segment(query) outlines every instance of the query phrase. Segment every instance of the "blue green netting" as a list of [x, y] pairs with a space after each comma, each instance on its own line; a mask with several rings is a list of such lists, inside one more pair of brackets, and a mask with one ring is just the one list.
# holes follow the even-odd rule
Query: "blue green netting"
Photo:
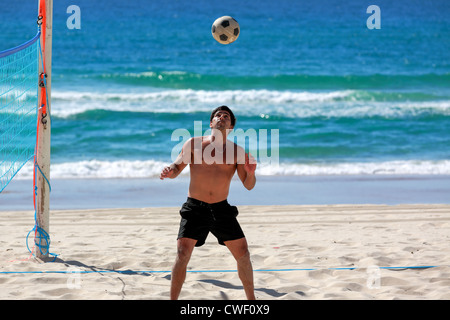
[[39, 32], [34, 38], [23, 44], [15, 48], [0, 52], [0, 193], [4, 189], [22, 167], [34, 156], [36, 140], [37, 121], [38, 77], [38, 46]]

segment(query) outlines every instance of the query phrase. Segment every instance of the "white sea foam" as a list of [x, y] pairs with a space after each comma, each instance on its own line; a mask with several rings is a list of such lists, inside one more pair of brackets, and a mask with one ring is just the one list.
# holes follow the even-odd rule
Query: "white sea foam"
[[214, 91], [185, 89], [144, 92], [98, 92], [56, 91], [52, 92], [52, 114], [61, 118], [91, 110], [127, 111], [132, 112], [165, 112], [170, 113], [209, 112], [212, 107], [224, 104], [231, 106], [236, 113], [255, 115], [265, 114], [292, 117], [313, 117], [317, 116], [332, 117], [365, 117], [378, 116], [391, 117], [414, 116], [424, 113], [450, 115], [450, 101], [446, 100], [434, 101], [373, 101], [365, 99], [359, 100], [360, 92], [349, 90], [325, 92], [308, 92], [265, 90], [236, 90]]
[[[406, 161], [365, 162], [353, 163], [304, 164], [296, 163], [280, 163], [279, 165], [265, 164], [258, 165], [257, 170], [257, 174], [263, 176], [301, 176], [324, 175], [406, 175], [410, 174], [427, 175], [446, 175], [450, 174], [450, 160], [431, 161], [417, 160], [410, 160]], [[145, 161], [131, 161], [125, 160], [113, 161], [91, 160], [77, 162], [57, 163], [51, 165], [51, 179], [103, 178], [154, 178], [158, 177], [161, 171], [168, 163], [160, 161], [149, 160]], [[27, 179], [31, 177], [33, 173], [31, 164], [27, 164], [18, 174], [17, 179]], [[189, 166], [180, 175], [187, 176], [189, 172]]]
[[258, 173], [261, 175], [292, 175], [296, 176], [309, 175], [385, 175], [397, 175], [420, 174], [426, 175], [441, 174], [450, 174], [450, 160], [433, 161], [411, 160], [400, 160], [398, 161], [372, 162], [339, 163], [323, 164], [281, 164], [277, 166], [261, 166]]
[[[84, 160], [84, 161], [60, 163], [51, 164], [51, 179], [65, 179], [88, 178], [142, 178], [159, 176], [162, 169], [167, 163], [152, 160], [142, 161], [134, 161], [122, 160], [114, 161], [92, 160]], [[17, 176], [18, 179], [30, 178], [33, 174], [32, 164], [30, 163], [24, 166]]]
[[263, 102], [276, 103], [283, 103], [317, 101], [328, 101], [346, 97], [355, 92], [351, 90], [326, 92], [301, 92], [289, 91], [263, 90], [233, 90], [215, 91], [184, 89], [178, 90], [169, 90], [149, 92], [115, 93], [108, 92], [104, 93], [100, 92], [85, 92], [71, 91], [59, 92], [57, 91], [52, 93], [52, 98], [57, 100], [68, 101], [78, 100], [81, 101], [108, 101], [112, 102], [116, 101], [129, 102], [148, 102], [153, 101], [157, 102], [168, 101], [198, 102], [211, 103], [229, 102], [242, 103], [259, 103]]

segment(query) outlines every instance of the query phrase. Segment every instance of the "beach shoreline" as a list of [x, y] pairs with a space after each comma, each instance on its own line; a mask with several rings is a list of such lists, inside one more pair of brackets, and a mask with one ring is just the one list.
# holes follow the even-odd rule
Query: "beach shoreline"
[[[254, 190], [247, 192], [236, 178], [232, 182], [228, 201], [239, 208], [238, 218], [247, 238], [254, 271], [256, 297], [260, 300], [318, 300], [341, 299], [373, 300], [410, 299], [450, 299], [449, 283], [450, 269], [448, 245], [450, 230], [450, 176], [434, 175], [361, 175], [353, 176], [260, 176]], [[26, 236], [34, 224], [34, 214], [30, 180], [13, 180], [1, 195], [0, 216], [0, 232], [6, 236], [2, 239], [5, 249], [0, 254], [0, 299], [133, 300], [167, 300], [169, 296], [170, 272], [175, 256], [180, 206], [186, 199], [189, 182], [188, 176], [172, 180], [142, 179], [52, 179], [50, 227], [51, 247], [50, 263], [39, 262], [27, 252]], [[241, 300], [245, 298], [232, 255], [210, 234], [204, 246], [195, 249], [180, 300]]]
[[[429, 204], [433, 203], [450, 204], [450, 175], [344, 175], [330, 176], [257, 176], [257, 183], [253, 191], [247, 191], [236, 177], [232, 180], [228, 201], [236, 205], [317, 205], [340, 204]], [[189, 177], [179, 177], [173, 180], [167, 179], [163, 181], [157, 178], [109, 179], [51, 179], [50, 209], [132, 208], [151, 207], [178, 207], [186, 200], [189, 183]], [[31, 210], [33, 206], [31, 180], [20, 180], [16, 179], [2, 192], [1, 197], [0, 211], [9, 210]]]

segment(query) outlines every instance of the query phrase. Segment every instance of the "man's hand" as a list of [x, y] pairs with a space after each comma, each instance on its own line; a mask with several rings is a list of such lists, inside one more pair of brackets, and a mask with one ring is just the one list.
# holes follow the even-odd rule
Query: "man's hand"
[[160, 179], [163, 180], [165, 178], [172, 178], [172, 177], [174, 174], [174, 168], [171, 166], [166, 166], [162, 171], [160, 175]]
[[245, 157], [245, 163], [244, 167], [245, 171], [249, 174], [254, 174], [256, 169], [257, 163], [255, 158], [249, 153], [247, 154], [246, 152]]

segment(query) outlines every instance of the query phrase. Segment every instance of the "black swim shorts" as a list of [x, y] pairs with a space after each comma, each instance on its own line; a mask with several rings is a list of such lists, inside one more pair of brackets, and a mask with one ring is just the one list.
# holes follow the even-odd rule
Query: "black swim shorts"
[[230, 205], [226, 200], [220, 202], [211, 204], [188, 197], [186, 202], [182, 206], [180, 211], [181, 219], [178, 237], [177, 239], [185, 237], [197, 240], [196, 247], [202, 246], [211, 231], [218, 240], [219, 244], [224, 245], [224, 241], [234, 240], [243, 238], [244, 234], [236, 218], [238, 214], [238, 208]]

